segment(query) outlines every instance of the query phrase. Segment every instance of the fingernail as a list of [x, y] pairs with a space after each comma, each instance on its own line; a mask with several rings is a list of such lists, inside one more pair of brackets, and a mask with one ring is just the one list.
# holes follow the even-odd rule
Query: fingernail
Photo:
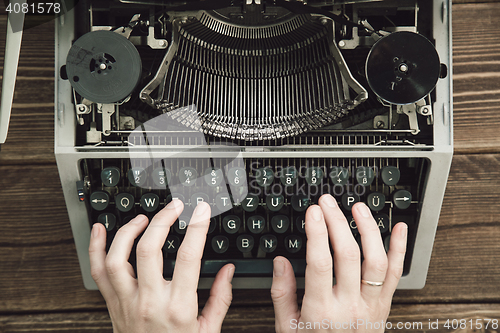
[[408, 227], [407, 224], [404, 224], [404, 226], [401, 231], [401, 237], [406, 238], [407, 236]]
[[357, 205], [358, 212], [364, 217], [367, 218], [371, 216], [371, 213], [369, 208], [363, 203], [361, 203]]
[[328, 207], [333, 208], [337, 207], [337, 203], [335, 199], [329, 194], [324, 197], [324, 201]]
[[279, 259], [274, 259], [273, 262], [273, 276], [275, 277], [279, 277], [283, 276], [285, 270], [285, 266], [283, 261]]
[[209, 205], [208, 204], [204, 202], [199, 202], [201, 203], [198, 203], [195, 210], [195, 214], [199, 216], [203, 215], [207, 210], [209, 207]]
[[97, 237], [99, 233], [99, 229], [95, 227], [95, 224], [92, 226], [91, 237]]
[[318, 207], [314, 207], [311, 214], [314, 221], [321, 221], [323, 216], [322, 210]]
[[177, 199], [174, 198], [167, 206], [166, 208], [170, 210], [178, 210], [182, 209], [183, 204], [181, 200]]
[[232, 266], [228, 269], [228, 281], [231, 282], [234, 275], [235, 270], [235, 266], [234, 265]]
[[132, 223], [137, 224], [143, 223], [147, 217], [144, 215], [140, 215], [136, 216], [133, 220], [131, 220]]

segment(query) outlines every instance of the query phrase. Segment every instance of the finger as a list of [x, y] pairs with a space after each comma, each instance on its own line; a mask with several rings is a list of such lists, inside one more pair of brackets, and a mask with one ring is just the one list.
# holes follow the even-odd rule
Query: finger
[[305, 228], [307, 238], [305, 282], [305, 294], [314, 299], [326, 301], [328, 297], [332, 297], [333, 279], [333, 260], [331, 255], [328, 237], [328, 232], [322, 210], [319, 206], [314, 205], [309, 207], [306, 213]]
[[176, 260], [172, 281], [172, 292], [182, 299], [182, 294], [186, 293], [195, 293], [197, 289], [201, 266], [201, 262], [210, 220], [210, 207], [206, 202], [202, 202], [197, 205], [186, 231], [186, 234], [178, 250]]
[[275, 324], [276, 332], [284, 332], [289, 330], [289, 324], [291, 320], [299, 318], [299, 313], [297, 301], [296, 286], [296, 281], [293, 269], [289, 261], [283, 257], [276, 257], [273, 261], [273, 278], [272, 282], [271, 295], [274, 306], [275, 318]]
[[334, 198], [330, 194], [325, 194], [319, 199], [319, 204], [323, 211], [334, 253], [334, 269], [336, 281], [335, 292], [352, 299], [359, 296], [360, 292], [360, 254], [359, 247], [355, 240], [345, 217]]
[[226, 315], [232, 300], [232, 287], [231, 283], [234, 273], [236, 267], [232, 264], [228, 264], [219, 270], [216, 276], [211, 289], [209, 298], [201, 313], [201, 318], [199, 319], [204, 321], [207, 328], [206, 332], [220, 332], [223, 321]]
[[105, 300], [108, 301], [116, 295], [112, 285], [107, 276], [105, 260], [106, 258], [106, 232], [103, 225], [100, 223], [93, 224], [91, 235], [89, 249], [89, 254], [91, 270], [91, 274]]
[[[384, 247], [379, 229], [369, 209], [365, 204], [360, 202], [355, 204], [352, 208], [353, 216], [356, 222], [357, 228], [360, 234], [364, 259], [362, 266], [362, 273], [361, 278], [367, 281], [382, 282], [385, 280], [388, 264], [387, 256]], [[366, 301], [378, 302], [382, 287], [376, 286], [361, 284], [361, 293]]]
[[162, 248], [168, 235], [170, 228], [175, 222], [183, 209], [183, 204], [180, 200], [174, 199], [163, 209], [154, 216], [150, 224], [142, 236], [137, 246], [136, 254], [137, 258], [137, 268], [138, 282], [141, 289], [150, 291], [156, 293], [158, 289], [158, 285], [164, 282], [163, 273], [163, 261]]
[[129, 294], [136, 288], [137, 282], [133, 274], [133, 270], [128, 260], [135, 240], [145, 228], [147, 225], [148, 220], [146, 216], [142, 215], [139, 215], [118, 230], [111, 245], [106, 258], [106, 270], [110, 281], [119, 297]]
[[404, 258], [405, 258], [407, 239], [407, 232], [408, 228], [405, 223], [400, 222], [395, 226], [393, 227], [391, 235], [389, 252], [388, 253], [388, 267], [385, 282], [382, 288], [381, 299], [386, 303], [390, 304], [393, 296], [403, 272]]

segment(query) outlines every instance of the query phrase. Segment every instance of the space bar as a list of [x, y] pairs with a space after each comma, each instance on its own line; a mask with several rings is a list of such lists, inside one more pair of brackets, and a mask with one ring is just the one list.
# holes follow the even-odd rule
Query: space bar
[[[273, 267], [273, 259], [237, 259], [235, 260], [226, 259], [222, 260], [202, 260], [201, 271], [201, 277], [214, 277], [223, 266], [229, 263], [233, 263], [235, 266], [235, 276], [239, 276], [242, 277], [247, 276], [249, 277], [264, 276], [272, 277]], [[304, 276], [306, 264], [305, 259], [289, 259], [294, 270], [296, 276]], [[164, 273], [168, 276], [172, 276], [175, 264], [175, 260], [164, 260]]]
[[[235, 276], [267, 276], [272, 277], [273, 269], [273, 259], [240, 259], [236, 260], [202, 260], [201, 276], [209, 277], [215, 276], [218, 271], [227, 263], [233, 263], [235, 266]], [[305, 259], [289, 259], [294, 270], [296, 276], [304, 276], [306, 264]]]

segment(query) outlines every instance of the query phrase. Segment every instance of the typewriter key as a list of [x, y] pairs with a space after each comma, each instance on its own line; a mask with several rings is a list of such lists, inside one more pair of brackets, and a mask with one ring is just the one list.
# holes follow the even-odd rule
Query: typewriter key
[[127, 193], [121, 193], [115, 196], [115, 203], [118, 210], [122, 212], [128, 212], [133, 208], [135, 203], [134, 198], [131, 194]]
[[109, 196], [107, 192], [101, 191], [96, 191], [91, 194], [90, 198], [90, 202], [91, 206], [94, 210], [101, 211], [105, 210], [108, 207], [109, 203]]
[[276, 236], [271, 234], [267, 234], [269, 235], [265, 235], [260, 238], [260, 247], [263, 251], [267, 253], [271, 253], [275, 251], [276, 250], [278, 241]]
[[299, 251], [302, 247], [302, 238], [296, 235], [290, 235], [285, 238], [285, 247], [288, 253], [295, 253]]
[[113, 187], [117, 185], [119, 183], [120, 179], [120, 171], [121, 170], [116, 167], [106, 167], [108, 168], [104, 168], [101, 172], [101, 180], [104, 185], [109, 187]]

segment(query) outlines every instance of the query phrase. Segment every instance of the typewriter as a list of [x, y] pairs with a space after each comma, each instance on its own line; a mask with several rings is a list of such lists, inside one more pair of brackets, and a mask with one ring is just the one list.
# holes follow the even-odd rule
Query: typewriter
[[[236, 265], [234, 288], [269, 288], [272, 280], [272, 259], [281, 254], [292, 262], [299, 287], [304, 285], [306, 238], [303, 221], [307, 207], [315, 203], [324, 192], [334, 195], [346, 216], [355, 239], [360, 240], [350, 209], [359, 200], [370, 206], [387, 248], [393, 225], [403, 220], [409, 227], [407, 253], [399, 289], [418, 289], [424, 286], [453, 152], [451, 86], [451, 1], [283, 0], [154, 1], [146, 0], [83, 0], [56, 21], [55, 153], [85, 288], [97, 289], [90, 275], [88, 248], [92, 224], [101, 222], [107, 229], [109, 246], [118, 229], [140, 213], [152, 217], [175, 197], [183, 201], [186, 208], [171, 229], [163, 249], [165, 279], [172, 277], [177, 249], [182, 242], [193, 209], [201, 201], [210, 203], [212, 215], [201, 267], [199, 288], [209, 288], [217, 271], [229, 261]], [[134, 251], [129, 260], [135, 265]]]

